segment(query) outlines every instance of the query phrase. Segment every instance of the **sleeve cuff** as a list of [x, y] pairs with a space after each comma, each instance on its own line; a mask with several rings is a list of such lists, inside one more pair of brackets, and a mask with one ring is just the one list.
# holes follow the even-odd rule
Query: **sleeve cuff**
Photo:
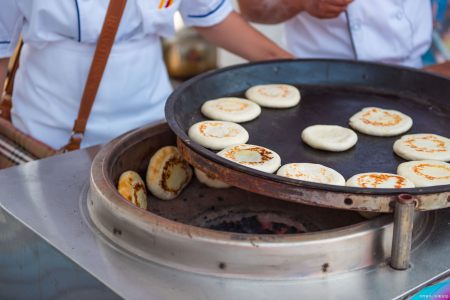
[[184, 21], [187, 26], [191, 26], [206, 27], [215, 25], [223, 21], [233, 10], [231, 3], [227, 0], [220, 0], [204, 9], [197, 9], [192, 11], [182, 12], [182, 14]]

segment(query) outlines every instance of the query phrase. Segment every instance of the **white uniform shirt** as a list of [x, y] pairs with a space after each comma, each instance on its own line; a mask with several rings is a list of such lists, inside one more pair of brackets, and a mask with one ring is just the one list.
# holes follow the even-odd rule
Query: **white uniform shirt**
[[[432, 27], [431, 5], [429, 0], [356, 0], [347, 7], [349, 21], [344, 13], [333, 19], [318, 19], [305, 12], [299, 14], [287, 22], [286, 27], [287, 42], [290, 49], [296, 56], [303, 58], [327, 58], [354, 59], [397, 64], [417, 67], [421, 65], [421, 55], [425, 53], [430, 46]], [[352, 49], [350, 33], [353, 37], [356, 53]]]
[[[109, 0], [2, 0], [0, 11], [0, 57], [10, 57], [21, 32], [25, 43], [20, 60], [20, 67], [17, 73], [14, 90], [12, 118], [15, 126], [54, 147], [59, 148], [67, 143], [79, 108], [81, 97], [97, 40], [100, 33]], [[160, 36], [168, 36], [174, 33], [173, 15], [178, 9], [188, 26], [209, 26], [221, 22], [232, 10], [231, 4], [226, 0], [128, 0], [116, 38], [87, 126], [83, 147], [105, 142], [125, 132], [153, 121], [164, 119], [164, 103], [171, 90], [161, 51]]]

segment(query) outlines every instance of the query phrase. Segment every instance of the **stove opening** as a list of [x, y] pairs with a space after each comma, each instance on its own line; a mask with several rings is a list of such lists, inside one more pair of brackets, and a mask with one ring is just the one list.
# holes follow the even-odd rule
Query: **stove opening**
[[205, 228], [220, 231], [250, 234], [295, 234], [316, 231], [321, 229], [313, 223], [308, 221], [299, 221], [286, 214], [274, 212], [236, 212], [232, 210], [220, 213], [212, 213], [210, 212], [202, 215], [197, 221], [192, 222], [196, 225]]

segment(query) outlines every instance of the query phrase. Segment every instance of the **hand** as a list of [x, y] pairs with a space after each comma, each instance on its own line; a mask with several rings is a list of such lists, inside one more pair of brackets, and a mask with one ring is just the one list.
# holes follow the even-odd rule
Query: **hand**
[[303, 10], [307, 12], [311, 15], [315, 17], [323, 19], [333, 18], [337, 17], [348, 8], [346, 7], [354, 0], [303, 0]]

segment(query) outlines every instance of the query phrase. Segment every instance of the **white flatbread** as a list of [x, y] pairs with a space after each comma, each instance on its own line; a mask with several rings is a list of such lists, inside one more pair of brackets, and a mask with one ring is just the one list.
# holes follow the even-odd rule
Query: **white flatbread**
[[424, 187], [440, 185], [445, 185], [450, 184], [450, 164], [445, 162], [429, 160], [424, 160], [420, 161], [412, 161], [403, 163], [398, 166], [397, 171], [398, 174], [407, 178], [413, 182], [416, 187]]
[[231, 187], [231, 186], [222, 181], [216, 179], [208, 175], [202, 171], [198, 169], [195, 168], [194, 171], [196, 176], [199, 181], [209, 187], [214, 188], [219, 188], [219, 189], [223, 188], [227, 188]]
[[353, 130], [339, 126], [335, 125], [314, 125], [308, 127], [304, 129], [301, 135], [302, 140], [307, 144], [312, 147], [318, 149], [329, 151], [337, 152], [344, 151], [348, 150], [356, 144], [358, 139], [357, 134]]
[[372, 172], [367, 173], [363, 173], [357, 174], [348, 179], [346, 183], [347, 186], [363, 188], [393, 188], [397, 189], [402, 188], [411, 188], [415, 187], [411, 181], [404, 177], [396, 174], [384, 173]]
[[153, 195], [163, 200], [168, 200], [176, 198], [187, 185], [190, 181], [192, 177], [192, 169], [179, 153], [177, 148], [173, 146], [167, 146], [160, 149], [154, 154], [150, 160], [147, 171], [146, 178], [147, 187]]
[[263, 107], [274, 108], [287, 108], [295, 106], [299, 103], [301, 98], [299, 90], [295, 87], [290, 85], [284, 84], [267, 84], [265, 85], [257, 85], [250, 88], [246, 91], [245, 95], [249, 100], [253, 101]]
[[242, 144], [240, 145], [227, 147], [218, 153], [216, 153], [220, 156], [237, 163], [263, 172], [272, 173], [276, 171], [281, 165], [281, 160], [279, 155], [273, 151], [269, 149], [259, 146], [247, 144]]
[[261, 111], [261, 107], [255, 103], [251, 101], [245, 99], [233, 97], [226, 97], [207, 101], [202, 105], [201, 110], [202, 114], [211, 119], [216, 120], [235, 122], [238, 123], [250, 121], [256, 118], [260, 115]]
[[412, 134], [403, 136], [394, 143], [393, 150], [399, 156], [407, 160], [429, 160], [450, 161], [450, 139], [434, 134]]
[[328, 167], [319, 164], [307, 163], [293, 163], [284, 165], [277, 171], [277, 175], [290, 178], [306, 181], [319, 183], [333, 185], [338, 185], [345, 186], [345, 178], [341, 174], [334, 170]]
[[374, 107], [366, 107], [351, 117], [349, 123], [352, 128], [364, 134], [376, 136], [393, 136], [401, 134], [409, 130], [412, 126], [413, 122], [410, 117], [396, 110], [390, 110]]
[[238, 124], [232, 122], [220, 121], [202, 121], [191, 126], [188, 132], [189, 137], [195, 142], [207, 148], [214, 150], [221, 150], [229, 146], [246, 143], [249, 139], [249, 135], [245, 128]]

